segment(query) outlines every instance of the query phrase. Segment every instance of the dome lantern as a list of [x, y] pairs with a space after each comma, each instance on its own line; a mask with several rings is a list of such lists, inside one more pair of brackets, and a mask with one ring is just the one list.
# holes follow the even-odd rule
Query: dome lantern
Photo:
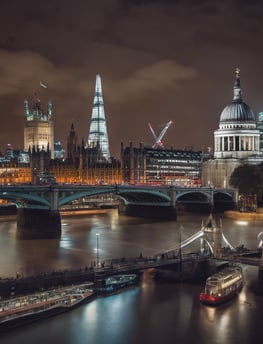
[[235, 72], [236, 74], [236, 79], [234, 84], [234, 88], [233, 92], [234, 90], [233, 102], [242, 102], [242, 98], [241, 85], [239, 76], [240, 70], [239, 68], [236, 68]]
[[220, 124], [230, 123], [234, 124], [239, 123], [256, 123], [254, 114], [252, 110], [242, 99], [242, 93], [240, 79], [240, 69], [236, 67], [235, 74], [236, 72], [236, 77], [233, 90], [233, 100], [231, 104], [226, 106], [223, 110], [220, 117]]

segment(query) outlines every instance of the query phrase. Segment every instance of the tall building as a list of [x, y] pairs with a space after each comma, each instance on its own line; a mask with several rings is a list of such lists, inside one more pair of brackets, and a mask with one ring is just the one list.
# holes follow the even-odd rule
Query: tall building
[[243, 164], [260, 164], [263, 160], [263, 154], [260, 150], [260, 131], [257, 126], [257, 122], [251, 108], [242, 100], [242, 92], [240, 78], [240, 70], [236, 69], [235, 74], [236, 72], [233, 91], [233, 99], [231, 104], [226, 106], [221, 113], [219, 123], [219, 128], [214, 131], [214, 159], [204, 162], [202, 170], [202, 181], [203, 185], [208, 186], [222, 187], [224, 188], [229, 187], [229, 180], [234, 169]]
[[27, 151], [35, 149], [36, 150], [48, 152], [49, 150], [51, 159], [55, 158], [54, 157], [54, 134], [53, 111], [53, 106], [51, 101], [48, 102], [47, 112], [44, 112], [39, 97], [36, 97], [35, 101], [33, 105], [32, 109], [30, 109], [28, 100], [24, 100], [24, 113], [25, 117], [24, 132], [24, 150]]
[[93, 147], [97, 146], [101, 149], [101, 154], [100, 161], [109, 161], [110, 159], [109, 143], [106, 122], [102, 92], [102, 88], [100, 75], [96, 75], [95, 95], [94, 97], [92, 113], [90, 126], [88, 138], [88, 147], [92, 148]]

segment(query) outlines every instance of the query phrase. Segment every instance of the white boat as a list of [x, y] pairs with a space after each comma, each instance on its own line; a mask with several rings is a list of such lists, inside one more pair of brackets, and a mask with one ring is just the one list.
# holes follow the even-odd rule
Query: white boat
[[207, 278], [204, 291], [200, 293], [199, 299], [201, 303], [209, 305], [218, 305], [223, 303], [233, 298], [239, 293], [242, 288], [243, 284], [243, 279], [242, 268], [239, 266], [229, 266]]

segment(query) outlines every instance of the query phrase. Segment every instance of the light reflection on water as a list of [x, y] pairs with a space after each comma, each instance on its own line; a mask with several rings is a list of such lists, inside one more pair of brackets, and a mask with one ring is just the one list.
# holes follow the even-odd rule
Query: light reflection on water
[[[257, 268], [244, 266], [245, 285], [239, 296], [228, 304], [215, 308], [200, 305], [198, 296], [204, 285], [198, 284], [158, 282], [154, 280], [152, 271], [145, 272], [140, 286], [115, 295], [97, 299], [68, 313], [32, 324], [5, 334], [0, 334], [0, 342], [5, 344], [28, 343], [48, 343], [100, 344], [183, 343], [216, 343], [233, 344], [262, 343], [263, 297], [257, 296], [250, 290], [250, 282], [257, 279]], [[141, 220], [132, 218], [118, 217], [115, 212], [108, 214], [63, 219], [67, 225], [63, 225], [61, 239], [43, 240], [16, 240], [16, 225], [14, 221], [0, 222], [0, 276], [14, 274], [18, 269], [25, 274], [67, 268], [78, 268], [90, 264], [96, 257], [96, 233], [100, 232], [100, 259], [138, 256], [141, 252], [145, 255], [149, 256], [175, 245], [179, 240], [179, 230], [183, 227], [182, 240], [199, 231], [204, 215], [181, 216], [178, 221], [164, 222]], [[257, 247], [257, 236], [262, 230], [262, 223], [251, 222], [246, 226], [231, 219], [223, 218], [222, 222], [224, 234], [234, 247], [243, 244], [251, 249]], [[186, 250], [198, 249], [200, 244], [196, 243]]]

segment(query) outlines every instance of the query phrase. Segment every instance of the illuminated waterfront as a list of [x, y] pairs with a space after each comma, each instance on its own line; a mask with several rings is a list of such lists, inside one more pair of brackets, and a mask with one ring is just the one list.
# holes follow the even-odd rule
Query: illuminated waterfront
[[[218, 308], [200, 306], [198, 297], [203, 285], [197, 284], [156, 282], [150, 272], [145, 273], [141, 286], [118, 294], [95, 300], [68, 313], [5, 333], [0, 335], [0, 339], [6, 344], [20, 343], [57, 343], [111, 343], [115, 344], [189, 342], [197, 341], [201, 343], [261, 343], [261, 321], [263, 314], [263, 297], [255, 295], [249, 288], [249, 282], [257, 280], [257, 268], [244, 265], [245, 286], [238, 298]], [[183, 240], [198, 231], [205, 216], [188, 215], [179, 216], [177, 222], [153, 222], [132, 218], [118, 216], [116, 209], [106, 214], [91, 215], [83, 217], [64, 217], [61, 240], [20, 240], [16, 238], [16, 224], [14, 220], [0, 222], [0, 244], [1, 254], [0, 269], [1, 277], [14, 275], [18, 272], [24, 275], [60, 269], [82, 268], [93, 263], [97, 258], [97, 233], [99, 233], [99, 260], [118, 257], [133, 257], [141, 254], [149, 256], [173, 246], [178, 242], [181, 228]], [[258, 244], [256, 237], [262, 230], [262, 222], [241, 222], [230, 219], [222, 218], [224, 234], [234, 247], [242, 244], [254, 250]], [[198, 249], [199, 242], [186, 249]]]

